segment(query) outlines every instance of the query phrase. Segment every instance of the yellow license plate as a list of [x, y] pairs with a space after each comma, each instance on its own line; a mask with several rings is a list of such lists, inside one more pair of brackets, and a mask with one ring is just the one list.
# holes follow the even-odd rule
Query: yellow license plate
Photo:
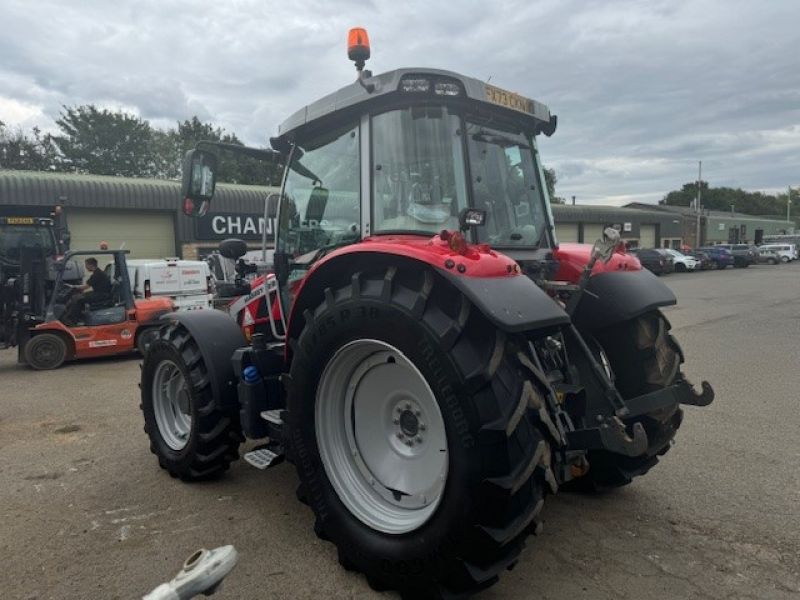
[[30, 217], [9, 217], [6, 219], [6, 223], [12, 225], [30, 225], [34, 224], [34, 219]]
[[530, 114], [534, 114], [534, 104], [533, 100], [524, 97], [518, 94], [510, 92], [494, 86], [486, 84], [486, 92], [487, 98], [490, 102], [516, 110]]

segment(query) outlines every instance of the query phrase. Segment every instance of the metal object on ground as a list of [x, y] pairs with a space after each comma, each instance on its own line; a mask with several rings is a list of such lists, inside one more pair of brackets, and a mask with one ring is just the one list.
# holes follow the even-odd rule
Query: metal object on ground
[[230, 573], [237, 563], [238, 554], [233, 545], [226, 545], [211, 550], [201, 549], [192, 554], [185, 562], [180, 572], [170, 581], [160, 585], [148, 594], [143, 596], [143, 600], [186, 600], [201, 594], [208, 596], [214, 594], [219, 588], [224, 578]]

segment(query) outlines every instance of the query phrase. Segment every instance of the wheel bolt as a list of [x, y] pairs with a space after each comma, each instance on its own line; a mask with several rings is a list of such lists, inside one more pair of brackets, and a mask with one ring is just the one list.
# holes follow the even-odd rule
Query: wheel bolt
[[423, 438], [418, 436], [418, 437], [415, 438], [415, 441], [418, 443], [422, 443], [423, 439]]
[[421, 414], [420, 410], [416, 409], [415, 411], [414, 409], [414, 414], [416, 417], [420, 417], [421, 415]]
[[398, 418], [394, 418], [392, 422], [394, 423], [392, 424], [399, 424], [400, 420]]
[[406, 403], [405, 405], [405, 409], [410, 411], [412, 407], [410, 403]]
[[399, 432], [396, 434], [398, 439], [402, 439], [401, 440], [405, 438], [405, 436], [403, 432]]
[[407, 439], [405, 443], [409, 446], [413, 446], [414, 445], [414, 441], [410, 439]]
[[426, 430], [426, 426], [424, 423], [420, 422], [418, 426], [418, 430], [420, 431], [424, 431]]

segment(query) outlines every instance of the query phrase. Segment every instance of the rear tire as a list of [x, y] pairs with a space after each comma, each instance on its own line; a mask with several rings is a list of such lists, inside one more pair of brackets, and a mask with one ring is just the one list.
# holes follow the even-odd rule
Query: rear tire
[[[597, 332], [595, 335], [607, 356], [615, 376], [615, 383], [623, 398], [628, 399], [673, 385], [680, 378], [680, 365], [683, 361], [681, 349], [669, 332], [670, 324], [659, 310], [654, 310], [621, 325]], [[589, 473], [575, 482], [579, 489], [595, 491], [627, 485], [636, 477], [647, 473], [669, 449], [683, 418], [683, 411], [675, 405], [666, 409], [648, 414], [626, 421], [626, 425], [631, 426], [636, 422], [641, 422], [648, 436], [649, 446], [645, 454], [638, 457], [629, 457], [604, 451], [590, 451], [588, 458], [590, 465]]]
[[66, 359], [68, 351], [67, 345], [62, 336], [50, 333], [40, 333], [35, 335], [26, 343], [25, 352], [25, 360], [31, 367], [37, 370], [51, 370], [60, 367]]
[[159, 465], [172, 476], [187, 481], [209, 479], [228, 469], [231, 462], [238, 459], [238, 446], [243, 441], [237, 410], [221, 407], [213, 396], [206, 366], [197, 344], [187, 329], [177, 322], [158, 329], [158, 336], [147, 350], [142, 367], [141, 384], [141, 407], [145, 423], [144, 429], [150, 439], [150, 451], [158, 457]]
[[[403, 597], [436, 597], [448, 593], [471, 593], [494, 584], [500, 573], [516, 563], [527, 536], [539, 528], [537, 518], [546, 493], [558, 489], [550, 464], [550, 421], [517, 341], [496, 330], [461, 294], [431, 272], [417, 268], [404, 271], [391, 267], [369, 275], [355, 274], [351, 282], [336, 289], [326, 288], [323, 304], [305, 314], [305, 328], [293, 347], [287, 426], [291, 454], [298, 471], [304, 498], [316, 515], [316, 535], [337, 545], [340, 563], [347, 569], [363, 572], [373, 589], [398, 589]], [[349, 454], [365, 447], [361, 440], [375, 432], [386, 448], [397, 448], [393, 427], [404, 427], [402, 414], [392, 420], [395, 389], [410, 387], [412, 379], [424, 383], [430, 393], [430, 403], [420, 411], [420, 420], [443, 423], [442, 448], [430, 454], [433, 467], [443, 451], [447, 453], [443, 486], [415, 506], [408, 506], [423, 496], [411, 488], [410, 472], [410, 467], [400, 466], [390, 473], [402, 484], [392, 488], [378, 466], [348, 467]], [[371, 428], [358, 424], [359, 390], [369, 390], [369, 403], [389, 407], [370, 420]], [[331, 445], [332, 432], [322, 433], [335, 420], [352, 424], [352, 433], [341, 433], [339, 445]], [[397, 364], [405, 364], [409, 375], [404, 379], [390, 375]], [[339, 386], [329, 384], [332, 373], [350, 373]], [[348, 411], [341, 420], [331, 409], [337, 405]], [[354, 350], [363, 353], [349, 361], [341, 358]], [[395, 459], [391, 449], [380, 456], [388, 461]], [[412, 393], [396, 401], [411, 397], [412, 412], [417, 401]], [[350, 410], [340, 396], [351, 395]]]

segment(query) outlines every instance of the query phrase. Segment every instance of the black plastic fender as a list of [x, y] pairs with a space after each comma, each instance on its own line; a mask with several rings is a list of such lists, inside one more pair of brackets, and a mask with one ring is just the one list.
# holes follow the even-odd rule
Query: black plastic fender
[[437, 269], [441, 276], [458, 289], [483, 313], [485, 317], [501, 330], [512, 333], [550, 327], [570, 323], [570, 317], [560, 306], [528, 277], [524, 275], [505, 277], [470, 277], [460, 276], [442, 269]]
[[600, 273], [591, 277], [573, 316], [574, 324], [581, 329], [598, 329], [635, 318], [647, 312], [660, 307], [673, 305], [677, 303], [675, 295], [661, 280], [647, 270]]
[[172, 312], [161, 317], [161, 321], [177, 322], [186, 327], [198, 346], [206, 367], [214, 398], [218, 399], [220, 406], [238, 406], [237, 389], [238, 379], [234, 371], [232, 359], [236, 350], [248, 345], [241, 330], [234, 320], [228, 314], [214, 310], [202, 310], [200, 311]]
[[570, 323], [569, 315], [550, 297], [525, 275], [480, 278], [466, 276], [447, 271], [412, 258], [375, 252], [364, 252], [340, 256], [321, 266], [304, 285], [293, 306], [288, 332], [288, 339], [299, 337], [304, 323], [304, 310], [313, 308], [323, 301], [325, 287], [339, 285], [357, 271], [378, 265], [384, 267], [390, 264], [416, 269], [427, 268], [432, 270], [459, 290], [497, 327], [506, 332], [518, 332]]

